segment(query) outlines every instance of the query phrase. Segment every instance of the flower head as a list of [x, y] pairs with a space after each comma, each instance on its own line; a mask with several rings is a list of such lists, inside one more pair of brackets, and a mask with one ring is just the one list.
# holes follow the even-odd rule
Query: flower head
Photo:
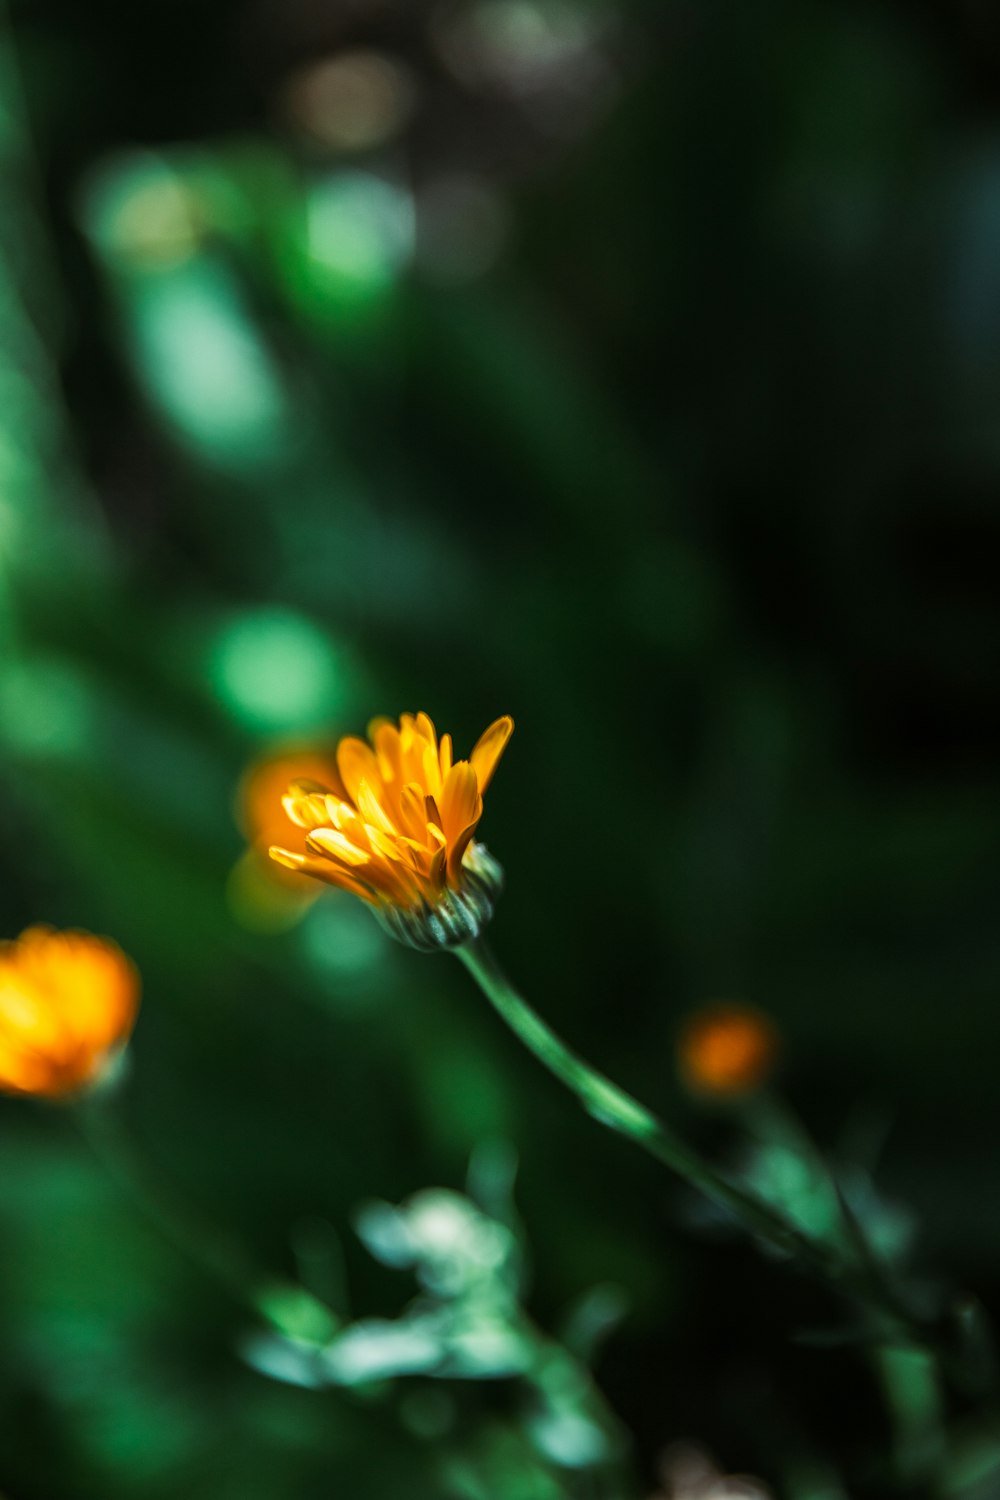
[[139, 982], [135, 967], [113, 942], [81, 932], [58, 932], [43, 926], [33, 926], [14, 941], [0, 943], [0, 1090], [54, 1098], [75, 1094], [98, 1082], [131, 1030], [138, 1006]]
[[719, 1097], [733, 1097], [751, 1092], [760, 1085], [771, 1071], [777, 1056], [779, 1041], [777, 1030], [768, 1018], [749, 1006], [732, 1003], [722, 1003], [707, 1007], [688, 1019], [679, 1037], [678, 1054], [682, 1076], [694, 1091]]
[[451, 735], [438, 736], [429, 716], [402, 714], [398, 726], [388, 719], [375, 719], [369, 727], [369, 743], [351, 736], [341, 740], [336, 751], [336, 773], [322, 781], [300, 780], [292, 784], [282, 801], [291, 822], [306, 832], [304, 854], [283, 846], [270, 849], [271, 857], [284, 865], [352, 892], [368, 903], [393, 935], [417, 948], [452, 947], [474, 938], [489, 919], [503, 880], [500, 866], [473, 837], [483, 810], [482, 797], [514, 727], [510, 717], [500, 718], [480, 737], [468, 760], [453, 761]]

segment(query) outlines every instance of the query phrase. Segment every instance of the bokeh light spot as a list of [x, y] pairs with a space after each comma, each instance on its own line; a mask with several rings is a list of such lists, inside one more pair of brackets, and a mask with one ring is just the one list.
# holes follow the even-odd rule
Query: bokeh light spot
[[412, 255], [414, 236], [414, 212], [411, 196], [398, 186], [369, 172], [341, 172], [317, 186], [309, 202], [307, 230], [308, 255], [314, 279], [332, 290], [362, 294], [382, 291], [394, 282], [399, 271]]
[[17, 752], [59, 757], [77, 755], [90, 746], [96, 733], [93, 697], [80, 673], [68, 662], [52, 659], [9, 662], [0, 675], [0, 722], [3, 740]]
[[160, 267], [175, 265], [187, 259], [197, 249], [201, 230], [198, 200], [180, 175], [163, 159], [146, 152], [127, 154], [111, 159], [93, 174], [85, 189], [83, 208], [84, 225], [104, 256], [125, 268]]
[[409, 71], [394, 59], [374, 51], [355, 49], [313, 62], [293, 72], [279, 92], [278, 108], [289, 125], [305, 138], [332, 151], [360, 151], [373, 149], [394, 137], [410, 117], [415, 97], [414, 83]]
[[368, 1001], [369, 981], [375, 978], [386, 960], [387, 940], [378, 924], [361, 904], [350, 898], [330, 892], [314, 906], [302, 928], [302, 942], [309, 958], [332, 982], [328, 991], [339, 1009], [350, 1009], [362, 999]]
[[221, 265], [199, 260], [146, 281], [134, 294], [134, 330], [141, 371], [164, 414], [182, 438], [205, 457], [242, 470], [270, 456], [282, 445], [286, 414], [283, 393], [269, 355], [254, 329], [232, 279]]
[[336, 659], [330, 643], [320, 630], [295, 612], [277, 608], [258, 610], [232, 619], [219, 633], [210, 652], [210, 681], [226, 706], [248, 725], [257, 729], [291, 731], [312, 729], [337, 713], [345, 701], [349, 678], [344, 661]]

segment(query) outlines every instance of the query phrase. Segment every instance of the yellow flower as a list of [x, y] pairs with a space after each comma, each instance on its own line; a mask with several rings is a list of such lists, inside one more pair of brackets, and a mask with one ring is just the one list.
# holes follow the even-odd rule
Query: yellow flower
[[131, 1030], [138, 1006], [139, 981], [136, 969], [113, 942], [81, 932], [57, 932], [43, 926], [33, 926], [14, 941], [0, 943], [0, 1090], [52, 1098], [69, 1096], [97, 1083]]
[[708, 1006], [687, 1021], [679, 1037], [678, 1054], [682, 1076], [693, 1090], [706, 1094], [731, 1097], [751, 1092], [763, 1082], [774, 1066], [779, 1046], [778, 1032], [768, 1018], [749, 1006], [730, 1003]]
[[482, 798], [514, 727], [510, 717], [500, 718], [481, 736], [468, 760], [453, 761], [451, 735], [439, 738], [427, 714], [401, 716], [398, 727], [388, 719], [375, 719], [369, 727], [369, 743], [354, 737], [342, 738], [336, 752], [337, 774], [322, 782], [297, 780], [284, 796], [283, 805], [294, 825], [306, 831], [305, 853], [278, 846], [269, 851], [279, 863], [352, 892], [368, 903], [393, 935], [418, 948], [452, 947], [474, 938], [489, 919], [503, 880], [500, 866], [473, 837], [483, 810]]

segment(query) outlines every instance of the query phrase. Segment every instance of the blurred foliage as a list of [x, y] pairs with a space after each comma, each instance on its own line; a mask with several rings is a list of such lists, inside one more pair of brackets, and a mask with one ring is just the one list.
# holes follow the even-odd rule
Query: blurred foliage
[[[451, 1316], [412, 1227], [421, 1201], [492, 1234], [459, 1193], [470, 1154], [492, 1139], [513, 1142], [534, 1273], [497, 1304], [521, 1328], [556, 1330], [593, 1287], [619, 1286], [630, 1311], [596, 1358], [596, 1380], [634, 1450], [630, 1494], [653, 1493], [666, 1445], [690, 1438], [794, 1500], [920, 1494], [989, 1500], [1000, 1487], [1000, 1422], [954, 1401], [944, 1462], [908, 1449], [927, 1383], [796, 1335], [832, 1320], [831, 1299], [736, 1241], [683, 1227], [699, 1210], [651, 1164], [593, 1128], [503, 1033], [457, 965], [393, 948], [364, 910], [333, 894], [301, 904], [245, 858], [235, 802], [247, 766], [287, 744], [325, 744], [378, 714], [425, 707], [465, 753], [486, 722], [509, 710], [519, 730], [490, 794], [483, 834], [509, 875], [494, 940], [543, 1013], [609, 1072], [705, 1144], [735, 1150], [736, 1120], [684, 1095], [672, 1062], [677, 1025], [701, 1001], [746, 998], [783, 1033], [784, 1085], [892, 1246], [937, 1263], [1000, 1311], [1000, 1206], [992, 1189], [1000, 943], [997, 933], [1000, 418], [1000, 28], [988, 6], [778, 0], [763, 6], [582, 0], [222, 0], [215, 5], [9, 0], [0, 31], [0, 860], [4, 933], [38, 920], [111, 933], [138, 962], [146, 992], [121, 1109], [150, 1160], [274, 1274], [299, 1274], [317, 1224], [343, 1319], [368, 1330]], [[540, 1451], [520, 1368], [469, 1383], [449, 1367], [377, 1389], [292, 1385], [262, 1373], [245, 1313], [150, 1229], [56, 1113], [9, 1101], [1, 1107], [0, 1486], [8, 1500], [309, 1500], [334, 1493], [532, 1500], [602, 1493]], [[760, 1139], [757, 1170], [804, 1201], [786, 1148]]]

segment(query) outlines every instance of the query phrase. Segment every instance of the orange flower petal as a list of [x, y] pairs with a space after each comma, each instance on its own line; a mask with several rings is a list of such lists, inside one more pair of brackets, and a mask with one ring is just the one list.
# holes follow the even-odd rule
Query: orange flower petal
[[372, 904], [376, 899], [370, 890], [341, 865], [326, 857], [303, 855], [273, 846], [269, 851], [269, 856], [279, 864], [291, 870], [346, 890]]
[[321, 788], [304, 794], [300, 789], [302, 784], [298, 782], [281, 800], [288, 817], [300, 828], [308, 830], [326, 824], [328, 820], [327, 794]]
[[423, 789], [417, 783], [411, 782], [404, 787], [400, 796], [400, 816], [403, 829], [409, 837], [419, 840], [426, 839], [427, 811]]
[[307, 848], [311, 851], [329, 855], [349, 866], [360, 866], [370, 864], [370, 855], [358, 847], [344, 834], [329, 828], [320, 828], [312, 830], [307, 839]]
[[376, 755], [369, 745], [358, 738], [349, 736], [343, 739], [337, 747], [337, 765], [349, 798], [357, 805], [357, 794], [362, 781], [366, 780], [381, 792], [382, 780]]
[[[425, 754], [429, 741], [413, 716], [403, 715], [401, 719], [400, 728], [402, 755], [402, 775], [404, 782], [417, 782], [426, 790]], [[427, 721], [433, 735], [433, 725]], [[426, 720], [426, 715], [421, 716]]]
[[437, 750], [437, 738], [436, 729], [430, 717], [425, 712], [418, 712], [415, 721], [416, 732], [432, 747], [436, 756]]
[[452, 767], [445, 782], [439, 801], [442, 828], [450, 844], [469, 824], [475, 825], [482, 813], [482, 803], [476, 771], [468, 761], [459, 761]]
[[514, 726], [513, 719], [509, 716], [501, 716], [481, 736], [471, 754], [470, 761], [477, 775], [480, 791], [485, 792], [492, 778], [501, 756], [513, 732]]
[[424, 878], [429, 878], [437, 851], [433, 852], [424, 845], [408, 838], [402, 838], [398, 843], [411, 868]]
[[465, 853], [474, 835], [478, 819], [472, 822], [455, 837], [450, 843], [447, 856], [447, 869], [449, 881], [457, 888], [461, 882], [461, 876], [462, 864]]
[[366, 822], [388, 835], [396, 835], [399, 831], [387, 813], [375, 792], [367, 780], [363, 779], [360, 784], [356, 800], [359, 812]]
[[372, 738], [382, 779], [385, 784], [400, 783], [402, 778], [402, 742], [398, 729], [387, 720], [379, 724]]

